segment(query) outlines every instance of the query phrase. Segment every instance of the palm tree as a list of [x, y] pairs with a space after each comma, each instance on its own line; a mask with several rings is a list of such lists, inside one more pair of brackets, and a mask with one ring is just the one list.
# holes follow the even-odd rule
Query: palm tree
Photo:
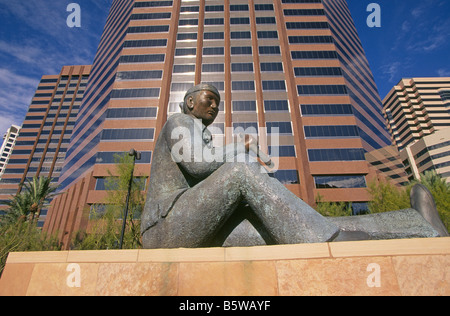
[[3, 216], [2, 220], [2, 224], [16, 223], [20, 220], [25, 221], [30, 212], [31, 204], [31, 200], [29, 194], [18, 194], [6, 203], [9, 207], [8, 212]]
[[447, 180], [441, 177], [443, 176], [436, 174], [438, 173], [434, 170], [430, 170], [432, 171], [428, 171], [421, 175], [420, 179], [420, 183], [424, 185], [430, 189], [431, 190], [437, 190], [445, 192], [446, 191], [450, 191], [450, 184], [445, 181]]
[[47, 177], [40, 176], [38, 179], [35, 175], [32, 180], [27, 182], [24, 186], [25, 190], [23, 194], [27, 195], [30, 202], [29, 212], [31, 215], [31, 222], [33, 222], [36, 215], [39, 217], [41, 210], [45, 205], [46, 202], [52, 199], [57, 195], [56, 193], [57, 187], [51, 185], [52, 179]]

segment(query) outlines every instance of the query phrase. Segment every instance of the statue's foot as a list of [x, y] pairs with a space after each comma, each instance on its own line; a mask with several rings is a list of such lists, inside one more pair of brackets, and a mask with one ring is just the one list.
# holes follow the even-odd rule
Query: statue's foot
[[338, 235], [332, 240], [333, 242], [352, 241], [356, 241], [369, 240], [371, 239], [369, 235], [369, 234], [366, 233], [361, 231], [348, 231], [340, 230]]
[[441, 237], [445, 237], [450, 236], [445, 226], [441, 220], [433, 197], [429, 190], [422, 184], [416, 184], [412, 189], [410, 195], [410, 199], [412, 208], [418, 211], [431, 226], [438, 232]]

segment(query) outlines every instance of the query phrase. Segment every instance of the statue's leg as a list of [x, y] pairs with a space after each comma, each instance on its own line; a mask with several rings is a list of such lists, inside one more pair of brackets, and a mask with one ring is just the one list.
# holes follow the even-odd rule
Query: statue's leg
[[261, 165], [248, 163], [246, 164], [234, 164], [231, 172], [239, 178], [241, 183], [241, 190], [244, 198], [262, 223], [274, 241], [278, 244], [313, 243], [322, 242], [333, 240], [339, 231], [338, 227], [329, 221], [290, 191], [276, 179], [270, 177], [265, 173], [261, 173]]
[[333, 239], [339, 232], [337, 226], [326, 219], [292, 193], [277, 180], [260, 171], [260, 165], [248, 163], [226, 163], [206, 179], [187, 191], [179, 198], [166, 218], [143, 234], [143, 242], [146, 248], [163, 248], [196, 247], [208, 246], [208, 243], [233, 213], [241, 201], [245, 200], [250, 206], [275, 242], [281, 244], [325, 242]]
[[368, 215], [328, 218], [332, 222], [340, 228], [341, 232], [334, 241], [361, 240], [399, 239], [406, 238], [415, 238], [438, 237], [439, 235], [427, 221], [415, 209], [406, 209], [397, 211], [373, 214]]
[[242, 200], [242, 194], [240, 188], [241, 184], [230, 171], [229, 164], [225, 164], [206, 179], [183, 193], [174, 205], [169, 214], [156, 225], [148, 230], [143, 235], [143, 243], [146, 248], [184, 248], [205, 247], [236, 209]]
[[377, 239], [425, 238], [430, 237], [443, 237], [448, 236], [448, 232], [440, 218], [432, 195], [426, 187], [418, 183], [412, 188], [410, 197], [412, 209], [402, 210], [368, 215], [336, 218], [330, 218], [328, 219], [340, 227], [341, 232], [335, 241]]

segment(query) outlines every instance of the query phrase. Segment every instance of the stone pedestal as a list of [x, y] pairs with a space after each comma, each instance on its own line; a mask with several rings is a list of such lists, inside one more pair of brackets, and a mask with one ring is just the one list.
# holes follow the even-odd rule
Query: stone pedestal
[[85, 251], [72, 251], [25, 253], [11, 253], [0, 281], [0, 295], [164, 295], [199, 296], [222, 295], [230, 296], [257, 295], [271, 296], [306, 295], [450, 295], [450, 238], [419, 239], [347, 242], [234, 248]]

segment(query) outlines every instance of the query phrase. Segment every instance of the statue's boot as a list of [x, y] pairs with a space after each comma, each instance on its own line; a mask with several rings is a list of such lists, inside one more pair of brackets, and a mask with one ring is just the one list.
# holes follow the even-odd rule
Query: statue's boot
[[410, 193], [410, 199], [412, 208], [416, 210], [423, 216], [426, 221], [432, 225], [434, 229], [438, 232], [440, 237], [445, 237], [450, 236], [438, 213], [434, 199], [431, 193], [425, 186], [421, 184], [416, 184], [412, 189]]
[[359, 216], [327, 218], [340, 228], [340, 233], [333, 241], [371, 240], [388, 239], [417, 238], [442, 237], [449, 236], [448, 232], [440, 218], [432, 195], [425, 186], [418, 184], [412, 188], [410, 197], [412, 209], [410, 209]]
[[414, 209], [407, 209], [395, 211], [358, 216], [336, 217], [328, 217], [327, 219], [336, 225], [340, 228], [340, 234], [332, 241], [374, 240], [395, 239], [439, 237], [439, 233], [423, 218], [419, 212]]

